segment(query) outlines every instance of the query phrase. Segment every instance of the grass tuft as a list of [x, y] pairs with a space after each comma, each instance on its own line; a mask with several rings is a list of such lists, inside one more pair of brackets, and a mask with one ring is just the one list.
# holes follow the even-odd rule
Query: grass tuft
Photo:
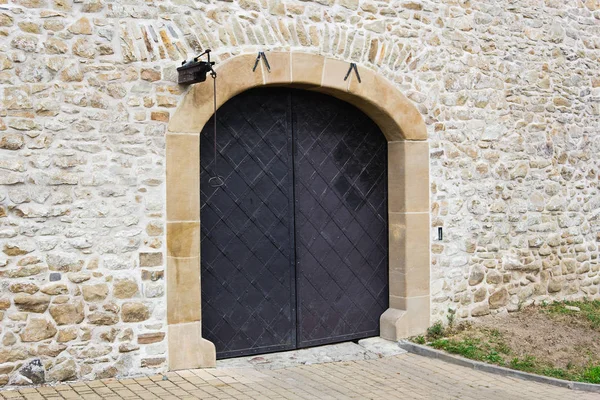
[[420, 335], [414, 338], [415, 343], [420, 344], [422, 345], [426, 343], [425, 337], [422, 335]]
[[[426, 335], [419, 335], [411, 339], [418, 344], [426, 344], [440, 350], [467, 358], [507, 367], [517, 370], [568, 380], [600, 384], [600, 365], [594, 363], [591, 356], [587, 367], [576, 366], [570, 361], [565, 368], [560, 368], [541, 361], [530, 355], [525, 355], [521, 357], [511, 357], [511, 349], [500, 330], [485, 328], [471, 329], [472, 325], [465, 323], [454, 326], [453, 321], [454, 312], [449, 312], [449, 326], [445, 327], [441, 322], [437, 322], [427, 329]], [[552, 315], [575, 315], [588, 322], [593, 327], [600, 330], [600, 300], [593, 301], [570, 301], [556, 302], [542, 305], [541, 311]], [[566, 306], [578, 307], [581, 311], [569, 310]]]
[[589, 366], [582, 374], [582, 380], [586, 382], [593, 383], [597, 384], [600, 383], [600, 366]]
[[[549, 314], [560, 315], [582, 315], [591, 325], [595, 329], [600, 329], [600, 300], [596, 300], [592, 301], [570, 301], [556, 302], [543, 305], [543, 309]], [[578, 307], [581, 311], [576, 311], [566, 308], [566, 306]]]
[[519, 370], [526, 372], [535, 372], [537, 368], [537, 364], [535, 358], [531, 356], [525, 356], [522, 360], [517, 357], [513, 358], [510, 362], [510, 367], [514, 369]]
[[439, 349], [471, 359], [493, 363], [493, 364], [504, 365], [504, 359], [495, 346], [489, 342], [485, 342], [480, 339], [472, 337], [468, 337], [461, 340], [450, 339], [444, 338], [436, 340], [431, 343], [432, 347]]
[[443, 337], [445, 334], [445, 329], [442, 323], [441, 322], [437, 322], [427, 329], [427, 335], [428, 339], [433, 340]]

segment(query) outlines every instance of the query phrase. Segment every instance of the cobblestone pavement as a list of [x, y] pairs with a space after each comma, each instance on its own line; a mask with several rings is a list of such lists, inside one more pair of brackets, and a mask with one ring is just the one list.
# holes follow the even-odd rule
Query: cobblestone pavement
[[560, 400], [575, 399], [579, 400], [600, 399], [600, 394], [581, 392], [510, 378], [502, 377], [457, 366], [411, 354], [403, 354], [372, 360], [348, 361], [309, 365], [300, 365], [287, 368], [268, 370], [259, 370], [252, 368], [226, 368], [190, 370], [168, 373], [165, 381], [161, 375], [129, 379], [110, 379], [0, 392], [0, 397], [7, 399], [177, 399], [410, 399], [471, 399], [484, 400], [497, 399]]

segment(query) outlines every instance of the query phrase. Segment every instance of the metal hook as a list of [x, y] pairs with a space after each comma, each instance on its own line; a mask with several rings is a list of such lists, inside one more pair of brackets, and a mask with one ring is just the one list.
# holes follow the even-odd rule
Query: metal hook
[[356, 71], [355, 72], [359, 83], [361, 83], [361, 79], [358, 71], [357, 66], [355, 63], [350, 63], [350, 66], [346, 75], [344, 78], [344, 81], [346, 81], [350, 75], [352, 70]]
[[255, 62], [254, 66], [252, 70], [254, 72], [256, 69], [258, 65], [261, 58], [262, 58], [268, 71], [270, 72], [271, 68], [267, 58], [264, 52], [260, 51], [259, 51], [256, 59]]

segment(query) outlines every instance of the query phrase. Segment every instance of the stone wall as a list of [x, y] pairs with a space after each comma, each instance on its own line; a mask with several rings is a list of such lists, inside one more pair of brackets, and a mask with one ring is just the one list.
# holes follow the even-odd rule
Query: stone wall
[[461, 318], [515, 310], [531, 301], [597, 295], [599, 282], [600, 198], [598, 191], [600, 160], [600, 4], [599, 0], [407, 1], [329, 0], [306, 1], [92, 0], [0, 0], [0, 306], [1, 312], [0, 383], [20, 384], [165, 371], [167, 364], [164, 265], [165, 178], [164, 157], [166, 124], [187, 88], [176, 85], [175, 69], [182, 60], [210, 46], [217, 62], [237, 54], [268, 50], [299, 50], [357, 62], [387, 77], [418, 106], [428, 125], [431, 154], [432, 239], [437, 237], [437, 226], [445, 229], [443, 241], [432, 241], [432, 320], [443, 319], [451, 308]]

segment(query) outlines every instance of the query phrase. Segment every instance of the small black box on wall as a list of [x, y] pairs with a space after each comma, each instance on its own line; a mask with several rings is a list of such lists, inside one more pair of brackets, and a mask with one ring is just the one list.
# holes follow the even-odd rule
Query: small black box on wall
[[204, 82], [208, 73], [212, 70], [212, 65], [214, 65], [214, 62], [209, 62], [191, 60], [187, 62], [184, 62], [182, 66], [177, 68], [178, 74], [178, 84], [191, 84], [200, 82]]

